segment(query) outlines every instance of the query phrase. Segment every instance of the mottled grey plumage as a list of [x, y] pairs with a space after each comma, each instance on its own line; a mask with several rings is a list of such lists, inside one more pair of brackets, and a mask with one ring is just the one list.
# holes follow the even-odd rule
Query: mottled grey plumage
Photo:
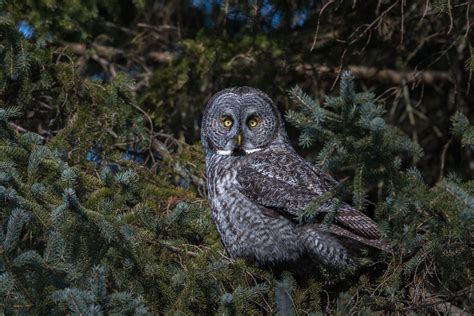
[[[335, 223], [328, 228], [321, 224], [300, 225], [294, 220], [312, 200], [334, 187], [337, 183], [334, 179], [300, 157], [290, 145], [281, 116], [271, 99], [262, 91], [248, 87], [240, 87], [223, 90], [216, 94], [209, 100], [204, 114], [201, 133], [202, 140], [206, 153], [206, 166], [209, 198], [213, 218], [227, 250], [232, 257], [240, 257], [259, 265], [294, 261], [307, 256], [316, 261], [332, 267], [341, 268], [353, 265], [349, 249], [353, 244], [366, 245], [383, 249], [384, 245], [376, 225], [369, 217], [354, 209], [350, 205], [343, 203], [337, 213]], [[328, 212], [336, 201], [332, 199], [322, 206], [319, 212]]]

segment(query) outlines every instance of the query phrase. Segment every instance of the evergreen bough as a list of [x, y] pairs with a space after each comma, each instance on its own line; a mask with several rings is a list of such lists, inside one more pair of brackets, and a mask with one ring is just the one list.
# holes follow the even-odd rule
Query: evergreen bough
[[[352, 74], [344, 71], [341, 76], [339, 96], [326, 98], [322, 107], [297, 86], [289, 92], [299, 109], [287, 112], [286, 119], [301, 130], [300, 142], [301, 146], [309, 146], [316, 142], [322, 147], [316, 161], [321, 168], [336, 172], [351, 170], [352, 184], [348, 187], [352, 190], [353, 204], [360, 209], [365, 209], [368, 193], [377, 198], [375, 209], [376, 218], [383, 233], [393, 246], [393, 256], [385, 256], [380, 259], [388, 265], [383, 275], [362, 291], [371, 294], [361, 300], [376, 305], [371, 307], [391, 310], [418, 309], [425, 311], [464, 312], [471, 311], [472, 303], [468, 293], [472, 282], [473, 243], [472, 236], [474, 205], [474, 181], [463, 182], [452, 173], [432, 186], [426, 185], [420, 172], [414, 165], [402, 171], [402, 162], [411, 156], [414, 163], [422, 157], [422, 149], [398, 129], [387, 124], [383, 118], [384, 109], [376, 104], [372, 93], [355, 93]], [[460, 138], [463, 145], [472, 147], [472, 137], [473, 127], [462, 113], [456, 113], [452, 118], [454, 135]], [[314, 201], [316, 205], [324, 202], [324, 196]], [[317, 212], [317, 207], [310, 207], [307, 212]], [[361, 289], [353, 294], [361, 295]], [[361, 310], [362, 306], [358, 306], [355, 310]], [[407, 294], [405, 288], [410, 289]]]

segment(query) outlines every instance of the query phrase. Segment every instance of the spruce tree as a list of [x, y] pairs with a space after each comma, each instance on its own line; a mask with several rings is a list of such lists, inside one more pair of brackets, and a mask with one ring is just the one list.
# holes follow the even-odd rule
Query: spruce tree
[[[300, 141], [301, 146], [309, 146], [317, 141], [322, 148], [316, 158], [316, 163], [325, 170], [349, 172], [353, 180], [347, 189], [352, 192], [353, 203], [362, 210], [367, 204], [366, 194], [372, 191], [371, 196], [377, 197], [375, 208], [376, 219], [385, 236], [393, 246], [393, 254], [380, 259], [388, 265], [384, 273], [373, 285], [365, 284], [364, 294], [356, 292], [359, 298], [372, 304], [371, 309], [403, 310], [413, 308], [425, 311], [434, 310], [448, 312], [469, 311], [468, 287], [471, 282], [472, 242], [472, 215], [474, 210], [473, 181], [463, 182], [453, 173], [432, 186], [426, 184], [421, 173], [413, 165], [403, 170], [402, 162], [407, 152], [416, 161], [421, 158], [422, 149], [398, 129], [387, 124], [382, 117], [383, 109], [375, 104], [372, 93], [355, 93], [353, 79], [349, 71], [341, 75], [339, 87], [340, 95], [336, 97], [326, 97], [323, 107], [297, 87], [290, 90], [290, 96], [298, 106], [298, 111], [288, 111], [286, 119], [301, 130]], [[460, 137], [464, 146], [471, 146], [472, 126], [463, 114], [457, 112], [452, 118], [454, 135]], [[313, 218], [318, 206], [326, 197], [322, 196], [307, 210], [306, 218]], [[403, 288], [410, 289], [408, 294], [404, 293]], [[352, 310], [361, 310], [361, 305]]]

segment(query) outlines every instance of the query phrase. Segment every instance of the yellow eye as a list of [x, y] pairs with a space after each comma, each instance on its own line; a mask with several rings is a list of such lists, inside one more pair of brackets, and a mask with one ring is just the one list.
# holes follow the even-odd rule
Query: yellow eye
[[250, 128], [255, 128], [258, 124], [259, 120], [258, 122], [258, 119], [254, 118], [250, 118], [252, 119], [249, 119], [247, 123]]
[[225, 126], [223, 127], [230, 128], [233, 124], [233, 122], [231, 118], [225, 117], [227, 118], [223, 118], [222, 123]]

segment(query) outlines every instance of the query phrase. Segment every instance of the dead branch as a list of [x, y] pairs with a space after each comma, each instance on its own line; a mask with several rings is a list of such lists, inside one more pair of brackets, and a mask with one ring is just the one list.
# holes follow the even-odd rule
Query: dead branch
[[[373, 80], [392, 83], [393, 84], [401, 84], [405, 81], [407, 83], [421, 83], [427, 85], [432, 85], [441, 82], [448, 82], [452, 80], [448, 72], [434, 71], [409, 71], [404, 73], [391, 69], [381, 69], [359, 65], [349, 65], [344, 68], [344, 70], [350, 70], [356, 78], [367, 80]], [[340, 74], [339, 67], [332, 67], [324, 65], [299, 64], [294, 67], [296, 71], [307, 75], [316, 73], [320, 75], [327, 75], [336, 77]]]
[[[21, 133], [25, 133], [29, 132], [28, 130], [23, 127], [12, 122], [7, 123], [13, 128], [19, 132]], [[38, 134], [39, 138], [43, 140], [47, 139], [43, 136]]]
[[[88, 47], [84, 44], [80, 43], [65, 42], [64, 45], [73, 53], [77, 55], [84, 55], [88, 52], [91, 51], [99, 56], [108, 60], [113, 60], [113, 59], [124, 55], [124, 51], [115, 47], [96, 44], [95, 43]], [[164, 51], [154, 51], [147, 54], [148, 59], [153, 62], [164, 63], [169, 63], [173, 61], [177, 58], [177, 54], [172, 52]]]
[[160, 52], [154, 51], [156, 52], [152, 52], [148, 53], [148, 57], [151, 61], [161, 63], [170, 63], [176, 59], [177, 58], [177, 54], [169, 52], [164, 51]]

